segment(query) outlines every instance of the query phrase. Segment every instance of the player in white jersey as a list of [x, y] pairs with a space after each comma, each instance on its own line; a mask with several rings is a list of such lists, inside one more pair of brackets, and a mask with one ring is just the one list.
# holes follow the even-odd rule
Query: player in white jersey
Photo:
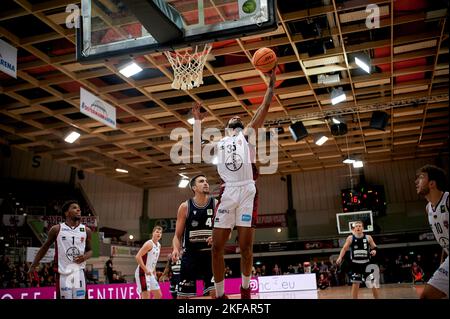
[[135, 257], [138, 264], [135, 273], [135, 278], [137, 286], [137, 290], [141, 297], [141, 299], [150, 299], [152, 293], [154, 299], [161, 299], [162, 295], [156, 276], [156, 266], [160, 253], [160, 248], [161, 246], [159, 242], [162, 236], [162, 226], [155, 226], [152, 231], [152, 238], [145, 242]]
[[44, 257], [51, 245], [56, 241], [55, 250], [56, 286], [56, 295], [58, 299], [87, 299], [84, 269], [86, 264], [86, 260], [92, 256], [92, 251], [90, 246], [91, 236], [91, 230], [85, 225], [80, 223], [81, 219], [81, 211], [79, 205], [76, 201], [68, 201], [62, 205], [62, 211], [65, 215], [65, 222], [54, 226], [50, 230], [46, 241], [37, 253], [33, 262], [30, 268], [30, 273], [38, 265], [40, 260]]
[[420, 298], [429, 299], [449, 298], [449, 282], [448, 273], [449, 267], [448, 263], [449, 233], [448, 227], [449, 217], [449, 192], [444, 192], [446, 185], [446, 173], [441, 169], [432, 165], [425, 165], [417, 171], [417, 178], [415, 182], [416, 186], [417, 194], [424, 196], [428, 201], [426, 208], [429, 224], [433, 231], [435, 237], [438, 242], [447, 256], [445, 260], [435, 272], [432, 277], [425, 286]]
[[[255, 155], [255, 146], [249, 143], [249, 134], [255, 134], [258, 128], [262, 127], [272, 100], [276, 77], [274, 68], [270, 76], [270, 82], [265, 94], [263, 102], [258, 108], [249, 125], [245, 128], [239, 116], [234, 116], [229, 120], [226, 128], [227, 136], [220, 140], [217, 145], [218, 157], [218, 172], [222, 180], [220, 201], [216, 208], [215, 217], [213, 221], [213, 230], [212, 261], [217, 298], [225, 298], [224, 293], [224, 247], [230, 235], [231, 230], [236, 227], [238, 231], [239, 244], [241, 257], [241, 274], [242, 278], [241, 293], [241, 299], [250, 299], [250, 282], [253, 259], [253, 246], [254, 228], [256, 224], [257, 192], [255, 184], [257, 173], [254, 159]], [[196, 104], [192, 110], [195, 120], [201, 120], [203, 116], [200, 112], [200, 105]]]

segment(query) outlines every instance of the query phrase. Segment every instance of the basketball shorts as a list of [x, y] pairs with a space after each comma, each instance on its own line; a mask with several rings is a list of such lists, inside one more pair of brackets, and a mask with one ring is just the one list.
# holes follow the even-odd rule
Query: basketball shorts
[[154, 275], [146, 275], [143, 270], [139, 266], [136, 270], [135, 274], [135, 278], [137, 286], [137, 291], [140, 295], [143, 291], [148, 291], [159, 290], [160, 288], [159, 284], [157, 280]]
[[226, 185], [222, 188], [219, 202], [217, 207], [213, 224], [214, 228], [232, 229], [236, 226], [249, 227], [256, 227], [257, 217], [257, 192], [256, 187], [253, 181], [249, 183], [241, 186], [232, 186]]
[[211, 250], [201, 251], [193, 253], [189, 252], [185, 252], [182, 256], [180, 272], [180, 281], [178, 285], [178, 296], [183, 297], [196, 297], [196, 284], [197, 280], [203, 280], [204, 287], [203, 291], [203, 295], [207, 294], [214, 289], [214, 283], [212, 269]]
[[379, 276], [379, 269], [377, 265], [369, 262], [365, 263], [357, 263], [351, 262], [351, 283], [357, 283], [366, 282], [366, 284], [370, 284], [370, 288], [379, 288], [380, 281]]
[[86, 286], [84, 269], [76, 269], [70, 274], [57, 274], [56, 279], [56, 287], [57, 299], [86, 299]]
[[449, 257], [447, 256], [445, 260], [435, 272], [431, 278], [428, 282], [428, 284], [432, 286], [441, 291], [447, 295], [448, 298], [449, 294], [449, 279], [448, 275], [449, 267]]

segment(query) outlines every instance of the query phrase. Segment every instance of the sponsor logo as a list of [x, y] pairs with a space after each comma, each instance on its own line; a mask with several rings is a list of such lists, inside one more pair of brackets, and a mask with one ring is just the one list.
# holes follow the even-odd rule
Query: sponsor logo
[[66, 254], [67, 258], [71, 261], [72, 261], [81, 254], [78, 248], [76, 247], [69, 247], [71, 248], [67, 249]]
[[194, 217], [196, 215], [197, 211], [195, 210], [193, 211]]
[[238, 154], [232, 153], [232, 154], [228, 156], [225, 162], [225, 165], [228, 170], [232, 171], [236, 171], [240, 169], [242, 167], [243, 163], [242, 157]]
[[80, 232], [85, 232], [85, 228], [84, 227], [80, 227]]
[[76, 292], [76, 296], [79, 297], [81, 297], [85, 295], [85, 291], [83, 290], [77, 290]]
[[249, 285], [249, 286], [252, 292], [253, 291], [257, 291], [258, 289], [258, 281], [254, 279], [251, 279]]
[[209, 216], [213, 215], [213, 210], [211, 209], [207, 209], [207, 215]]
[[241, 220], [245, 222], [250, 221], [251, 221], [251, 215], [244, 214], [243, 216], [242, 214]]

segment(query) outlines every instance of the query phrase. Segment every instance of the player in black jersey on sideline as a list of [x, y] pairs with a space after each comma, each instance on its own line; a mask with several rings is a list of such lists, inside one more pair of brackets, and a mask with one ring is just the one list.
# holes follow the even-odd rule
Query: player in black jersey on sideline
[[339, 266], [346, 252], [350, 249], [351, 267], [352, 296], [353, 300], [358, 298], [359, 287], [361, 282], [365, 281], [368, 288], [372, 288], [372, 292], [375, 299], [379, 299], [379, 269], [377, 265], [370, 262], [371, 257], [375, 256], [377, 251], [377, 247], [372, 237], [363, 233], [363, 221], [354, 221], [351, 226], [352, 234], [348, 236], [336, 262]]
[[172, 255], [171, 252], [168, 256], [168, 259], [164, 270], [159, 280], [161, 282], [168, 280], [170, 284], [170, 286], [169, 290], [171, 294], [173, 299], [177, 299], [178, 283], [179, 285], [180, 279], [180, 275], [181, 261], [179, 258], [176, 262], [172, 260]]
[[202, 279], [204, 284], [203, 295], [208, 294], [213, 298], [215, 297], [215, 292], [211, 261], [212, 227], [212, 220], [216, 204], [216, 200], [209, 195], [209, 185], [205, 175], [199, 174], [191, 179], [189, 184], [194, 196], [180, 205], [178, 210], [175, 234], [172, 243], [173, 246], [172, 257], [174, 263], [181, 257], [180, 280], [177, 293], [178, 299], [190, 298], [196, 296], [196, 280]]

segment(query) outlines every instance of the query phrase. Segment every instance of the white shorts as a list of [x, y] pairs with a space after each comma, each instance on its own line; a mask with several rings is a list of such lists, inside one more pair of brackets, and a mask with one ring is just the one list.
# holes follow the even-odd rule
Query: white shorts
[[86, 299], [86, 287], [84, 271], [83, 269], [77, 269], [72, 273], [68, 275], [64, 275], [58, 274], [59, 278], [57, 286], [57, 295], [59, 292], [59, 299]]
[[135, 273], [135, 278], [137, 286], [137, 291], [140, 295], [143, 291], [147, 291], [160, 290], [160, 287], [158, 282], [154, 275], [147, 275], [142, 271], [140, 267], [139, 266]]
[[232, 229], [236, 226], [252, 227], [252, 220], [255, 219], [253, 224], [256, 224], [256, 203], [255, 199], [256, 193], [256, 187], [253, 181], [249, 183], [241, 186], [232, 186], [226, 185], [220, 199], [214, 219], [214, 228]]
[[432, 286], [441, 291], [447, 295], [448, 298], [449, 294], [449, 279], [448, 274], [449, 266], [448, 255], [445, 260], [435, 272], [432, 277], [428, 282], [428, 284]]

